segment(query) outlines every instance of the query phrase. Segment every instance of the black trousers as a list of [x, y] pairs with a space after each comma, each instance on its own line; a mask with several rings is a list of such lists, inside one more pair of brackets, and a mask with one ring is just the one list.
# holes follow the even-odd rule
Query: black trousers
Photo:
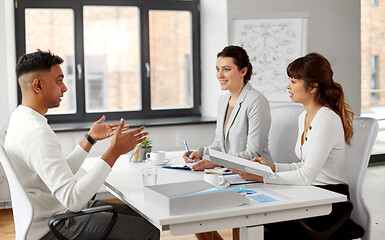
[[[107, 239], [114, 240], [156, 240], [160, 239], [160, 231], [128, 206], [124, 204], [104, 202], [96, 200], [96, 201], [91, 200], [86, 207], [91, 207], [107, 205], [114, 205], [118, 212], [118, 216], [115, 224]], [[100, 239], [100, 234], [107, 226], [112, 216], [112, 213], [106, 212], [102, 212], [89, 215], [80, 216], [62, 221], [60, 221], [56, 224], [56, 228], [65, 236], [69, 239]], [[56, 239], [52, 232], [48, 232], [41, 240]]]
[[[292, 220], [288, 221], [275, 223], [265, 225], [266, 232], [265, 233], [265, 239], [309, 239], [305, 232], [300, 228], [298, 224], [298, 220]], [[316, 230], [321, 231], [325, 230], [332, 226], [339, 218], [343, 212], [343, 202], [341, 203], [336, 203], [332, 204], [332, 212], [328, 215], [303, 219], [306, 224]], [[339, 184], [337, 185], [329, 185], [315, 186], [322, 188], [345, 195], [349, 198], [350, 197], [348, 185], [344, 184]]]

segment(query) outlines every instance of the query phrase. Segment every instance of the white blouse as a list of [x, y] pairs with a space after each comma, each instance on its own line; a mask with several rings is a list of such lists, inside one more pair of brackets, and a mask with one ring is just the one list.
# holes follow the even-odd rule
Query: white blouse
[[347, 184], [347, 176], [345, 156], [345, 142], [344, 131], [341, 119], [336, 113], [327, 107], [322, 107], [317, 113], [310, 125], [304, 144], [301, 147], [301, 140], [304, 130], [306, 111], [302, 112], [298, 119], [298, 136], [295, 151], [296, 155], [302, 161], [295, 163], [285, 164], [279, 163], [275, 163], [276, 167], [276, 178], [264, 178], [264, 183], [303, 185]]

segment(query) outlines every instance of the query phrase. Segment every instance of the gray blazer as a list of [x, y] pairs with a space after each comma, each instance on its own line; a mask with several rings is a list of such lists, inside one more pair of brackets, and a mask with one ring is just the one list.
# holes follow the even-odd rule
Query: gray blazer
[[259, 92], [253, 88], [250, 83], [247, 83], [242, 90], [239, 96], [226, 126], [225, 135], [223, 130], [226, 112], [230, 98], [230, 93], [228, 92], [219, 98], [218, 107], [216, 133], [215, 141], [207, 148], [213, 149], [247, 159], [251, 159], [257, 156], [261, 156], [270, 162], [272, 161], [268, 147], [268, 138], [271, 122], [270, 108], [268, 100]]

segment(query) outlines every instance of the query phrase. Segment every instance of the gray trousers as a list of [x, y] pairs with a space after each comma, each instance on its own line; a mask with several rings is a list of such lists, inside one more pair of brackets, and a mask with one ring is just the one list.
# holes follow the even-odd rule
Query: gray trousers
[[[107, 205], [112, 205], [118, 210], [118, 216], [115, 224], [107, 239], [112, 240], [156, 240], [160, 239], [160, 233], [158, 229], [125, 204], [113, 203], [105, 202], [96, 200], [96, 201], [91, 200], [86, 207], [93, 207]], [[95, 213], [90, 215], [86, 215], [60, 221], [56, 224], [56, 228], [66, 237], [69, 239], [99, 239], [101, 233], [107, 226], [113, 214], [105, 211], [100, 213]], [[48, 232], [41, 240], [45, 240], [56, 239], [52, 232]]]

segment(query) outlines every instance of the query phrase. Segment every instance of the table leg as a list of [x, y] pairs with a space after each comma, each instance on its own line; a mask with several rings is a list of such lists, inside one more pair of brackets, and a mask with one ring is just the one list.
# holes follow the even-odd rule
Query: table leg
[[240, 228], [240, 240], [263, 240], [264, 238], [264, 229], [263, 225], [257, 225], [259, 226], [244, 227]]

